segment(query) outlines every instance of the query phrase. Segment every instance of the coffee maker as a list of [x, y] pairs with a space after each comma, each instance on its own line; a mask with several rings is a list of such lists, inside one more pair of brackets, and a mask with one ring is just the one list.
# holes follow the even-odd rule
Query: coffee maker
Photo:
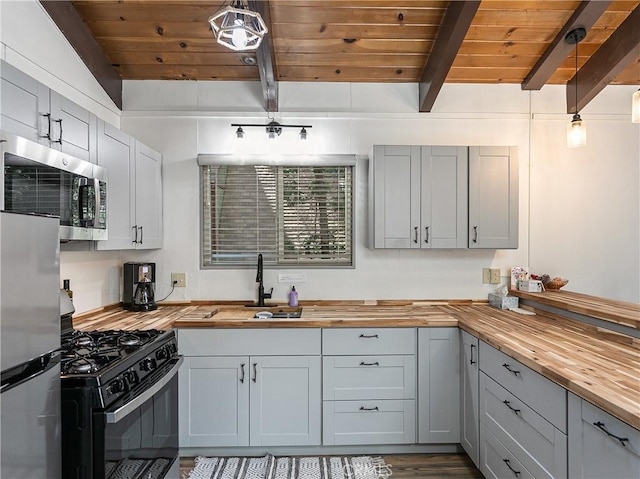
[[155, 263], [140, 263], [128, 262], [123, 265], [124, 280], [123, 299], [123, 305], [125, 309], [132, 311], [150, 311], [158, 309], [155, 300]]

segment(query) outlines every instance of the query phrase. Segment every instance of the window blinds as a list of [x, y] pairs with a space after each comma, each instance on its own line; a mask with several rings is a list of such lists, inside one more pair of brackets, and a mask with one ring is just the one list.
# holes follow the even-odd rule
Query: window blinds
[[207, 164], [201, 167], [203, 208], [202, 229], [202, 263], [204, 267], [240, 265], [255, 265], [257, 253], [262, 253], [265, 264], [284, 266], [352, 266], [353, 202], [353, 166], [340, 166], [320, 165], [308, 166]]

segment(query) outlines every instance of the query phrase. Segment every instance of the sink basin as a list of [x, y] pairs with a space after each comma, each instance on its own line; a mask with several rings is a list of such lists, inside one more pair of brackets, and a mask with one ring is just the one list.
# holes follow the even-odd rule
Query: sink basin
[[254, 318], [257, 319], [296, 319], [301, 317], [302, 313], [302, 308], [279, 308], [275, 309], [266, 309], [263, 311], [257, 312]]

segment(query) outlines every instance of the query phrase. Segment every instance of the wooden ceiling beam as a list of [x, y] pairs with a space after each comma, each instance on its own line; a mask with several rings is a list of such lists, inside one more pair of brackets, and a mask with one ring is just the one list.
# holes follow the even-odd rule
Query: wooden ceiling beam
[[581, 110], [622, 71], [632, 62], [640, 57], [640, 36], [637, 31], [640, 24], [640, 4], [628, 16], [624, 21], [578, 71], [577, 86], [577, 106], [576, 102], [576, 80], [575, 76], [568, 81], [566, 91], [567, 113], [573, 113]]
[[269, 0], [249, 0], [248, 5], [249, 9], [258, 13], [262, 16], [268, 31], [256, 52], [259, 72], [263, 93], [264, 107], [267, 112], [278, 112], [278, 86], [275, 75], [274, 66], [275, 62], [273, 38]]
[[525, 78], [521, 85], [522, 90], [539, 90], [545, 85], [561, 64], [575, 47], [565, 41], [566, 34], [577, 27], [583, 27], [588, 31], [601, 16], [605, 12], [611, 1], [582, 1], [571, 17], [565, 24]]
[[70, 1], [56, 0], [52, 1], [46, 0], [39, 0], [42, 6], [52, 19], [78, 54], [87, 67], [107, 94], [119, 109], [122, 110], [122, 80], [101, 48], [90, 30], [84, 22]]
[[448, 6], [434, 44], [422, 73], [419, 85], [419, 112], [430, 112], [440, 90], [454, 61], [458, 51], [464, 39], [481, 2], [475, 1], [451, 1]]

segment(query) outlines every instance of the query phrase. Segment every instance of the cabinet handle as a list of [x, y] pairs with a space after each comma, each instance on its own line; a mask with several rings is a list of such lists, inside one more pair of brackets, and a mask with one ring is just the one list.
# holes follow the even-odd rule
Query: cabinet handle
[[252, 382], [256, 383], [257, 379], [257, 363], [254, 363], [252, 364], [253, 368], [253, 373]]
[[425, 235], [426, 235], [425, 239], [425, 243], [429, 244], [429, 226], [426, 226], [425, 229]]
[[245, 377], [245, 363], [242, 363], [241, 366], [241, 372], [240, 383], [244, 383]]
[[470, 364], [472, 365], [476, 363], [476, 362], [473, 357], [474, 348], [477, 347], [473, 344], [471, 344], [470, 347]]
[[134, 236], [133, 243], [136, 244], [138, 243], [138, 232], [137, 225], [135, 225], [132, 227], [134, 234]]
[[474, 235], [473, 242], [476, 243], [477, 243], [478, 235], [478, 230], [477, 232], [478, 227], [476, 226], [473, 227], [474, 231]]
[[143, 245], [143, 226], [140, 226], [138, 227], [140, 231], [140, 239], [139, 244]]
[[629, 440], [628, 438], [625, 438], [617, 436], [611, 433], [606, 429], [605, 424], [599, 421], [592, 424], [595, 426], [605, 433], [607, 436], [612, 437], [616, 439], [625, 447], [627, 447], [626, 444]]
[[47, 118], [47, 132], [45, 135], [41, 135], [40, 138], [45, 138], [49, 140], [51, 140], [51, 115], [50, 113], [46, 113], [41, 115]]
[[61, 145], [62, 145], [62, 137], [63, 133], [62, 126], [62, 119], [57, 119], [59, 120], [53, 120], [58, 123], [59, 123], [59, 127], [60, 131], [59, 138], [58, 140], [52, 140], [53, 143], [57, 143]]
[[374, 335], [368, 335], [360, 334], [359, 338], [368, 338], [366, 339], [376, 338], [376, 339], [380, 337], [376, 334]]
[[379, 366], [379, 362], [367, 363], [363, 361], [363, 362], [360, 363], [360, 366]]
[[414, 227], [414, 243], [418, 243], [418, 226]]
[[359, 410], [362, 411], [379, 411], [379, 409], [376, 405], [376, 407], [368, 408], [361, 406]]
[[517, 376], [521, 373], [520, 372], [519, 370], [515, 370], [511, 369], [510, 365], [508, 363], [504, 363], [503, 366], [504, 367], [510, 372]]
[[507, 466], [513, 473], [516, 476], [514, 477], [519, 477], [519, 476], [521, 473], [521, 471], [517, 471], [511, 467], [509, 459], [503, 459], [503, 461]]
[[515, 415], [518, 415], [521, 411], [520, 409], [516, 409], [511, 406], [509, 401], [508, 400], [504, 400], [503, 403], [504, 404], [512, 411], [513, 411]]

